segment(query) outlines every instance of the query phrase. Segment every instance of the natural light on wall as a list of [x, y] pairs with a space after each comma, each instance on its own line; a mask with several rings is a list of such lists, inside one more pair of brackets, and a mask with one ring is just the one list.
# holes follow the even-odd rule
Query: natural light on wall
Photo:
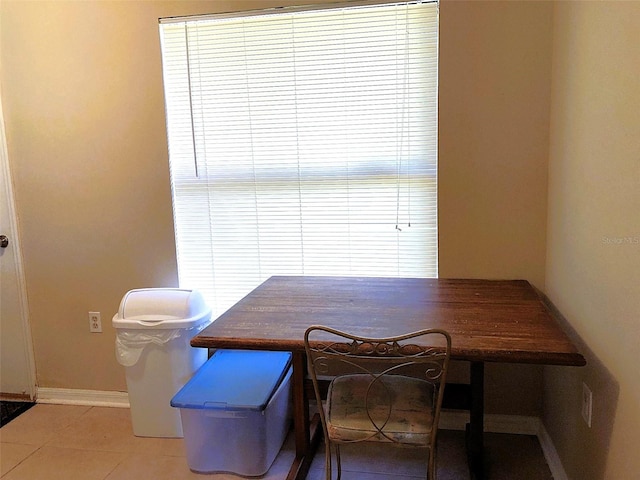
[[438, 26], [437, 3], [393, 4], [325, 8], [283, 9], [199, 17], [162, 19], [160, 23], [173, 202], [180, 286], [200, 289], [216, 313], [221, 313], [271, 275], [333, 275], [437, 277], [437, 76]]

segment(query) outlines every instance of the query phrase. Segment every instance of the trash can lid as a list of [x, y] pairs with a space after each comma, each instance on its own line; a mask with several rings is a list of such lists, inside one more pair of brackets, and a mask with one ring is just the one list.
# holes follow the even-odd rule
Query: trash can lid
[[131, 290], [125, 294], [120, 304], [119, 311], [113, 318], [113, 326], [117, 328], [136, 329], [157, 328], [164, 329], [191, 328], [208, 321], [211, 316], [211, 308], [207, 306], [202, 296], [198, 291], [190, 289], [168, 288], [148, 288]]
[[234, 411], [246, 410], [263, 411], [287, 372], [291, 361], [291, 352], [232, 350], [217, 350], [215, 354], [200, 368], [192, 378], [171, 400], [171, 406], [180, 408], [203, 409]]

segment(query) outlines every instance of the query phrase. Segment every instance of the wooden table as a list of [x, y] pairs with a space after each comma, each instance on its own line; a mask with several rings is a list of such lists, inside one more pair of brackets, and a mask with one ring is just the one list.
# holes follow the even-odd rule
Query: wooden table
[[193, 347], [232, 348], [291, 351], [293, 355], [294, 428], [296, 445], [296, 458], [286, 480], [305, 479], [321, 432], [315, 419], [310, 424], [308, 395], [305, 389], [306, 370], [303, 340], [304, 329], [313, 324], [323, 325], [370, 337], [395, 336], [425, 328], [441, 328], [450, 332], [452, 339], [452, 359], [470, 362], [470, 423], [467, 428], [467, 446], [472, 478], [483, 479], [484, 362], [526, 363], [582, 366], [586, 362], [549, 312], [532, 286], [525, 280], [495, 281], [487, 280], [351, 277], [291, 277], [277, 276], [269, 278], [191, 340]]

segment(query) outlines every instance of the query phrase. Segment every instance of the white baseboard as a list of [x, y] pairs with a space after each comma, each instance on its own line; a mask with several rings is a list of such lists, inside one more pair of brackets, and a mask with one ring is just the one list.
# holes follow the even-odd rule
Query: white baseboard
[[[546, 461], [549, 467], [554, 480], [569, 480], [553, 442], [542, 422], [538, 417], [514, 415], [485, 414], [484, 421], [484, 431], [492, 433], [506, 433], [511, 434], [534, 435], [537, 437], [540, 444]], [[469, 413], [462, 411], [443, 410], [440, 419], [439, 428], [446, 430], [465, 430], [466, 425], [469, 421]]]
[[46, 388], [40, 386], [37, 390], [36, 403], [59, 404], [74, 405], [97, 406], [101, 406], [123, 408], [129, 408], [130, 406], [127, 392], [86, 390], [74, 389]]
[[569, 480], [554, 444], [543, 423], [540, 421], [540, 427], [538, 431], [537, 436], [545, 458], [553, 476], [554, 480]]
[[[540, 418], [531, 416], [511, 415], [485, 414], [484, 419], [484, 429], [486, 432], [531, 435], [537, 435], [540, 425]], [[439, 428], [447, 430], [464, 430], [466, 425], [469, 421], [469, 413], [463, 411], [443, 410], [440, 419]]]
[[438, 428], [445, 430], [465, 430], [467, 422], [469, 424], [469, 413], [464, 411], [454, 410], [442, 410], [439, 422]]
[[[530, 435], [536, 435], [539, 441], [554, 480], [569, 480], [551, 438], [539, 418], [531, 416], [511, 415], [485, 414], [484, 421], [484, 428], [486, 432]], [[50, 388], [37, 388], [37, 403], [95, 406], [126, 408], [130, 406], [127, 392]], [[469, 413], [464, 411], [442, 410], [439, 428], [446, 430], [465, 430], [466, 425], [469, 421]]]

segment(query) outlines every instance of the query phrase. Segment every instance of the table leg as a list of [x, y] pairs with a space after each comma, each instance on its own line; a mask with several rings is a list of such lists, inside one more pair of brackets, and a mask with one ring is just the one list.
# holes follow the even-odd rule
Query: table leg
[[319, 416], [315, 415], [313, 420], [310, 425], [309, 418], [309, 402], [306, 393], [305, 385], [306, 371], [306, 360], [304, 352], [293, 352], [292, 394], [293, 398], [293, 415], [296, 455], [286, 480], [301, 480], [305, 479], [313, 459], [314, 454], [319, 442], [322, 430], [319, 426]]
[[484, 469], [483, 454], [484, 446], [483, 442], [484, 424], [484, 362], [471, 362], [470, 369], [471, 399], [470, 422], [467, 426], [466, 437], [468, 461], [470, 472], [470, 476], [472, 480], [484, 480]]

